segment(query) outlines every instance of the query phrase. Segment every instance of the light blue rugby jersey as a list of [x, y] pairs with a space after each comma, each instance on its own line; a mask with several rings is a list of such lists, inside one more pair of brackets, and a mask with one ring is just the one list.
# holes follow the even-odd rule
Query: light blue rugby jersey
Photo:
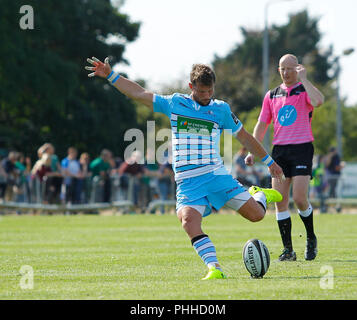
[[238, 133], [242, 127], [242, 123], [231, 111], [229, 104], [219, 100], [213, 100], [206, 106], [200, 105], [189, 96], [184, 94], [176, 93], [168, 96], [154, 95], [153, 103], [154, 111], [162, 113], [169, 117], [172, 129], [172, 166], [175, 173], [175, 180], [177, 181], [202, 175], [219, 169], [220, 174], [228, 173], [225, 169], [219, 151], [220, 135], [224, 129], [232, 130], [232, 134]]

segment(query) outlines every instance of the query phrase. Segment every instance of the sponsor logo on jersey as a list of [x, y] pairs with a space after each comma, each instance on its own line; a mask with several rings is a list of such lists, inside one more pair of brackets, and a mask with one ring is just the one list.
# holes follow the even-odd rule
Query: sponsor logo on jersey
[[281, 126], [289, 126], [293, 124], [296, 120], [297, 116], [297, 112], [296, 108], [292, 105], [284, 105], [279, 111], [278, 116], [278, 120]]
[[202, 135], [209, 136], [212, 134], [212, 131], [214, 124], [213, 122], [206, 121], [198, 119], [194, 119], [181, 116], [178, 116], [177, 121], [177, 129], [179, 133], [189, 133]]

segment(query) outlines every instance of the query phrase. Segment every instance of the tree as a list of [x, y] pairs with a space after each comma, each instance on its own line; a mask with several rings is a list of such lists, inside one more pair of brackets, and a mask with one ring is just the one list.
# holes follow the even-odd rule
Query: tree
[[[221, 96], [231, 103], [233, 110], [238, 113], [251, 110], [256, 106], [261, 105], [262, 97], [262, 47], [263, 31], [259, 30], [251, 30], [241, 27], [243, 38], [242, 43], [237, 45], [226, 57], [215, 57], [213, 65], [218, 77], [218, 81], [216, 90], [217, 96]], [[281, 56], [287, 53], [293, 53], [307, 66], [310, 77], [318, 87], [323, 87], [331, 80], [327, 72], [331, 67], [329, 59], [332, 53], [332, 47], [324, 51], [319, 50], [318, 44], [322, 37], [317, 25], [319, 19], [309, 17], [308, 12], [305, 10], [299, 13], [290, 15], [288, 24], [281, 26], [273, 25], [270, 30], [269, 34], [270, 40], [270, 54], [269, 58], [270, 72], [270, 81], [271, 87], [278, 85], [281, 81], [277, 72], [278, 62]]]
[[[34, 29], [22, 30], [18, 22], [22, 16], [19, 11], [24, 2], [16, 0], [3, 0], [0, 15], [1, 22], [0, 29], [0, 132], [2, 147], [18, 149], [34, 156], [37, 148], [45, 141], [50, 141], [55, 145], [58, 153], [64, 154], [68, 146], [73, 145], [84, 151], [89, 151], [95, 156], [104, 146], [118, 153], [122, 151], [124, 144], [122, 137], [126, 129], [135, 126], [136, 111], [133, 103], [104, 82], [97, 79], [88, 79], [84, 66], [87, 57], [96, 56], [102, 59], [109, 55], [112, 64], [123, 61], [123, 54], [126, 43], [136, 40], [140, 24], [131, 22], [128, 16], [119, 12], [108, 0], [45, 1], [35, 0], [26, 1], [34, 11]], [[116, 36], [119, 40], [109, 43], [111, 36]]]
[[[325, 102], [321, 107], [314, 110], [312, 127], [315, 140], [314, 145], [316, 154], [325, 154], [330, 146], [336, 145], [336, 103], [334, 83], [335, 79], [331, 77], [329, 72], [332, 68], [332, 61], [333, 47], [322, 48], [318, 45], [322, 37], [318, 27], [318, 18], [311, 18], [306, 10], [290, 15], [288, 23], [280, 26], [274, 25], [269, 29], [270, 49], [269, 62], [270, 88], [274, 88], [282, 82], [277, 70], [280, 57], [287, 53], [294, 53], [307, 69], [309, 78], [325, 95]], [[218, 80], [216, 88], [216, 95], [229, 102], [233, 110], [244, 124], [248, 131], [252, 132], [260, 111], [262, 100], [262, 44], [263, 30], [251, 30], [241, 27], [243, 41], [224, 57], [215, 57], [213, 63]], [[357, 144], [357, 128], [354, 120], [357, 110], [356, 106], [347, 108], [342, 102], [343, 124], [343, 147], [345, 160], [357, 159], [356, 153], [353, 146]], [[235, 148], [239, 147], [234, 143]]]

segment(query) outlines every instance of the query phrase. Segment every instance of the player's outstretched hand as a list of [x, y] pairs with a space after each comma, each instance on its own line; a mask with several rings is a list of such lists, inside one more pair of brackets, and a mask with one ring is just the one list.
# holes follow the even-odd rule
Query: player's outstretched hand
[[92, 77], [97, 76], [104, 78], [108, 77], [108, 76], [111, 72], [111, 68], [109, 64], [109, 57], [105, 58], [104, 63], [95, 57], [90, 58], [87, 58], [87, 62], [91, 64], [93, 66], [85, 66], [85, 69], [91, 71], [95, 71], [89, 74], [88, 73], [88, 77]]
[[254, 155], [250, 153], [245, 157], [245, 164], [248, 166], [253, 166], [255, 162], [254, 159]]
[[285, 176], [284, 176], [282, 168], [275, 162], [269, 167], [268, 168], [272, 178], [275, 178], [281, 183], [285, 180]]

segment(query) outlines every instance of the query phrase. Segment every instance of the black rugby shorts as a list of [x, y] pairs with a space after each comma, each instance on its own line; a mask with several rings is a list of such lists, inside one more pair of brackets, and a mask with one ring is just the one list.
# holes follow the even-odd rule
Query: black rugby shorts
[[314, 148], [312, 142], [300, 144], [278, 145], [274, 145], [272, 152], [272, 157], [277, 164], [281, 167], [284, 173], [285, 177], [290, 178], [296, 176], [305, 176], [310, 175], [312, 178], [312, 164], [314, 152]]

